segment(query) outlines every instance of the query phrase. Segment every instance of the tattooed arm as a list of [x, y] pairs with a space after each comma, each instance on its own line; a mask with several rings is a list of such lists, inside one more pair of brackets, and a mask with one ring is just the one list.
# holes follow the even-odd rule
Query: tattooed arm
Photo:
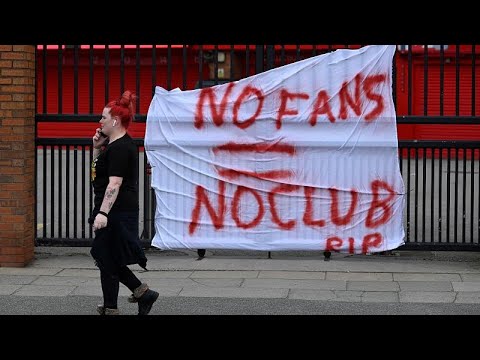
[[117, 198], [119, 191], [123, 181], [123, 177], [111, 176], [109, 178], [109, 183], [106, 189], [105, 194], [100, 210], [108, 214]]
[[[117, 198], [123, 179], [122, 177], [110, 176], [109, 179], [109, 183], [106, 189], [102, 204], [100, 208], [100, 211], [108, 214], [113, 206]], [[99, 212], [95, 218], [93, 226], [95, 230], [108, 226], [107, 225], [108, 218]]]

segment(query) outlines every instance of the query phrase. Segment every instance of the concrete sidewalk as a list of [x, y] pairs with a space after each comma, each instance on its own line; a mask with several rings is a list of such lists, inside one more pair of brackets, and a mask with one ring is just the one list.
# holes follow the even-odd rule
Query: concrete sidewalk
[[[130, 266], [139, 277], [160, 293], [160, 297], [210, 298], [290, 299], [335, 302], [390, 303], [447, 303], [480, 304], [480, 253], [464, 252], [444, 252], [394, 251], [392, 255], [357, 255], [333, 254], [330, 261], [324, 261], [321, 253], [311, 252], [274, 252], [269, 260], [266, 252], [218, 251], [208, 251], [204, 259], [198, 261], [195, 251], [160, 251], [151, 249], [147, 251], [149, 272], [143, 272], [139, 266]], [[8, 297], [41, 297], [102, 296], [98, 270], [89, 254], [89, 248], [71, 248], [37, 247], [35, 260], [26, 268], [0, 268], [0, 295]], [[121, 285], [120, 296], [125, 297], [131, 293]]]

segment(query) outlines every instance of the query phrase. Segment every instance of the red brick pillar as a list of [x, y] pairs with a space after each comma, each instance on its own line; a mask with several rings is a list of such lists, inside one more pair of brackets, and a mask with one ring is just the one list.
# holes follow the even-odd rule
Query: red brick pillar
[[35, 200], [34, 193], [35, 169], [34, 165], [35, 135], [35, 45], [0, 45], [0, 266], [23, 267], [33, 259], [34, 253], [34, 208]]

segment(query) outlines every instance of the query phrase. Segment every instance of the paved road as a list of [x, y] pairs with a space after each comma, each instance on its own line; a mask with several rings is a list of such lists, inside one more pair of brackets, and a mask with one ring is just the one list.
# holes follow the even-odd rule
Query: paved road
[[[195, 298], [160, 297], [152, 309], [151, 315], [480, 315], [480, 306], [476, 304], [424, 303], [374, 303], [315, 301], [284, 299]], [[62, 297], [28, 296], [0, 296], [1, 309], [0, 314], [17, 315], [97, 315], [93, 310], [101, 301], [101, 297], [75, 296]], [[118, 303], [123, 315], [136, 315], [136, 305], [128, 303], [123, 296]]]

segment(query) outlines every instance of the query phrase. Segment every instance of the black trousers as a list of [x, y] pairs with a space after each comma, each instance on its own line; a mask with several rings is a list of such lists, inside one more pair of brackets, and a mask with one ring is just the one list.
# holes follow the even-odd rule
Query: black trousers
[[118, 305], [117, 305], [119, 290], [119, 283], [123, 284], [133, 292], [137, 288], [141, 285], [141, 282], [127, 266], [123, 266], [118, 268], [116, 272], [107, 271], [103, 271], [100, 267], [101, 283], [102, 288], [104, 303], [104, 307], [107, 308], [116, 309]]
[[[95, 237], [91, 252], [96, 264], [99, 268], [102, 289], [104, 301], [104, 307], [109, 308], [117, 308], [117, 304], [119, 289], [119, 284], [122, 283], [133, 292], [137, 288], [141, 285], [141, 282], [126, 265], [138, 263], [142, 267], [146, 267], [146, 259], [142, 249], [138, 241], [138, 212], [134, 211], [126, 211], [124, 212], [111, 212], [109, 215], [109, 222], [107, 228], [103, 228], [95, 231]], [[94, 216], [97, 214], [95, 210], [89, 222], [93, 223]]]

